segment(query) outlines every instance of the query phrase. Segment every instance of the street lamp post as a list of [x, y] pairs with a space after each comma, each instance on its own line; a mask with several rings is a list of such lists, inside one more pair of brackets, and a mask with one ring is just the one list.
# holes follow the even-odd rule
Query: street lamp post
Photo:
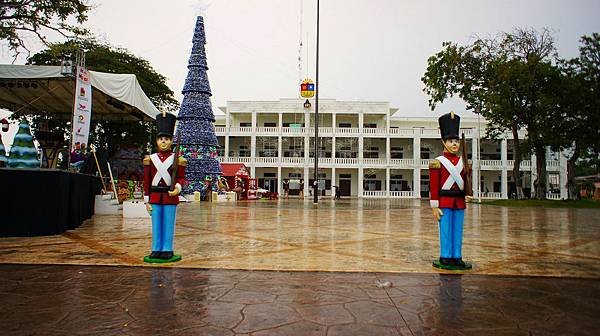
[[319, 0], [317, 0], [317, 6], [316, 47], [316, 85], [315, 108], [315, 119], [314, 126], [315, 130], [314, 147], [314, 171], [313, 194], [313, 203], [318, 205], [318, 171], [319, 149], [318, 142], [319, 144], [318, 131], [319, 126], [318, 119], [319, 93], [320, 89], [319, 74]]

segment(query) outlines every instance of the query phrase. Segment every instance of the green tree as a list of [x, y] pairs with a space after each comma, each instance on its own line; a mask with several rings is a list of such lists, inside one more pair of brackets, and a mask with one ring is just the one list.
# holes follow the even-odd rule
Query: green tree
[[[78, 50], [86, 50], [86, 66], [89, 70], [113, 73], [131, 73], [136, 75], [141, 87], [152, 102], [160, 109], [174, 111], [179, 107], [172, 90], [166, 85], [166, 77], [160, 74], [151, 66], [149, 62], [132, 54], [125, 49], [115, 47], [90, 39], [81, 41], [70, 41], [65, 43], [53, 44], [47, 49], [32, 56], [27, 63], [37, 65], [60, 65], [61, 60], [64, 55], [73, 55]], [[93, 121], [91, 127], [91, 141], [97, 144], [111, 155], [116, 152], [120, 144], [127, 143], [133, 144], [140, 148], [144, 148], [148, 143], [152, 143], [152, 136], [154, 128], [154, 122], [127, 122], [103, 120]], [[57, 120], [50, 117], [37, 115], [33, 117], [32, 127], [43, 121], [52, 130], [58, 131], [70, 135], [70, 120]]]
[[556, 132], [560, 137], [571, 140], [561, 148], [566, 148], [572, 154], [568, 160], [568, 180], [569, 198], [578, 198], [574, 177], [578, 171], [583, 175], [599, 173], [600, 153], [600, 34], [595, 33], [590, 36], [582, 36], [580, 40], [581, 44], [579, 57], [561, 62], [561, 68], [565, 77], [565, 83], [562, 98], [563, 103], [569, 112], [560, 119], [561, 123], [553, 125]]
[[0, 3], [0, 40], [4, 40], [8, 42], [9, 47], [15, 54], [16, 58], [20, 52], [25, 51], [29, 57], [30, 51], [24, 38], [29, 35], [35, 37], [48, 46], [48, 40], [45, 32], [55, 32], [67, 38], [88, 33], [84, 29], [67, 23], [69, 20], [73, 19], [80, 24], [87, 20], [87, 14], [92, 7], [84, 0], [2, 0]]
[[[517, 197], [522, 198], [523, 194], [519, 168], [524, 153], [535, 152], [537, 160], [536, 198], [545, 198], [546, 190], [546, 147], [552, 144], [548, 135], [553, 116], [560, 112], [556, 94], [561, 82], [560, 72], [553, 63], [556, 56], [553, 39], [549, 30], [545, 29], [540, 32], [530, 29], [517, 28], [512, 33], [502, 33], [493, 38], [479, 39], [467, 46], [462, 46], [449, 42], [444, 42], [443, 50], [428, 58], [428, 66], [422, 80], [425, 84], [424, 92], [430, 96], [429, 105], [433, 109], [447, 98], [457, 95], [466, 102], [468, 110], [474, 110], [482, 114], [488, 122], [487, 138], [496, 138], [508, 131], [512, 132], [514, 143], [514, 157], [513, 176], [517, 189]], [[518, 131], [523, 128], [527, 130], [528, 136], [525, 140], [518, 137]]]

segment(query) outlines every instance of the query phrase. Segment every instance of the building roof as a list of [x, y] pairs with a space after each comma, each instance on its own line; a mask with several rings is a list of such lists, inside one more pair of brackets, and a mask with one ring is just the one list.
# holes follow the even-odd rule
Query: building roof
[[250, 175], [248, 170], [246, 166], [242, 163], [221, 163], [222, 176], [228, 177], [237, 176], [244, 176], [249, 177]]

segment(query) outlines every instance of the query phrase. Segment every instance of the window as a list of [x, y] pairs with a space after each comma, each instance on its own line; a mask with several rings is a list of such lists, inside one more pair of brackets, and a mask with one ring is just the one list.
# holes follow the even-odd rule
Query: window
[[379, 158], [379, 147], [368, 147], [364, 150], [363, 155], [363, 157], [366, 158]]
[[240, 122], [240, 127], [252, 127], [252, 123], [250, 122]]
[[397, 147], [391, 147], [390, 152], [391, 159], [403, 159], [403, 147], [399, 147], [395, 146]]
[[269, 173], [265, 172], [263, 175], [265, 178], [270, 177], [276, 177], [276, 173]]
[[289, 173], [289, 175], [288, 175], [290, 179], [300, 179], [301, 177], [301, 173]]
[[266, 122], [262, 125], [264, 125], [264, 127], [277, 127], [276, 123], [272, 122]]
[[339, 123], [338, 126], [340, 128], [350, 128], [352, 127], [351, 123]]
[[350, 179], [352, 178], [352, 174], [339, 174], [339, 178], [342, 179]]
[[377, 124], [375, 123], [364, 123], [363, 126], [363, 128], [377, 128]]

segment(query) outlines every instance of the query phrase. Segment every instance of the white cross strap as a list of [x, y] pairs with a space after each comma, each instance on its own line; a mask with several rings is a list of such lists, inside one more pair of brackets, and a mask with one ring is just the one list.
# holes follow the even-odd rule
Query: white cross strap
[[454, 183], [456, 183], [460, 190], [464, 190], [464, 181], [460, 173], [463, 169], [463, 162], [460, 158], [456, 166], [449, 161], [445, 156], [440, 156], [436, 158], [446, 169], [450, 175], [447, 179], [442, 186], [442, 190], [450, 190]]
[[174, 159], [174, 155], [170, 155], [164, 162], [160, 160], [157, 153], [154, 154], [150, 155], [150, 158], [155, 167], [157, 172], [153, 178], [152, 182], [152, 186], [158, 186], [161, 179], [164, 180], [167, 186], [171, 186], [171, 177], [167, 169], [172, 165]]

